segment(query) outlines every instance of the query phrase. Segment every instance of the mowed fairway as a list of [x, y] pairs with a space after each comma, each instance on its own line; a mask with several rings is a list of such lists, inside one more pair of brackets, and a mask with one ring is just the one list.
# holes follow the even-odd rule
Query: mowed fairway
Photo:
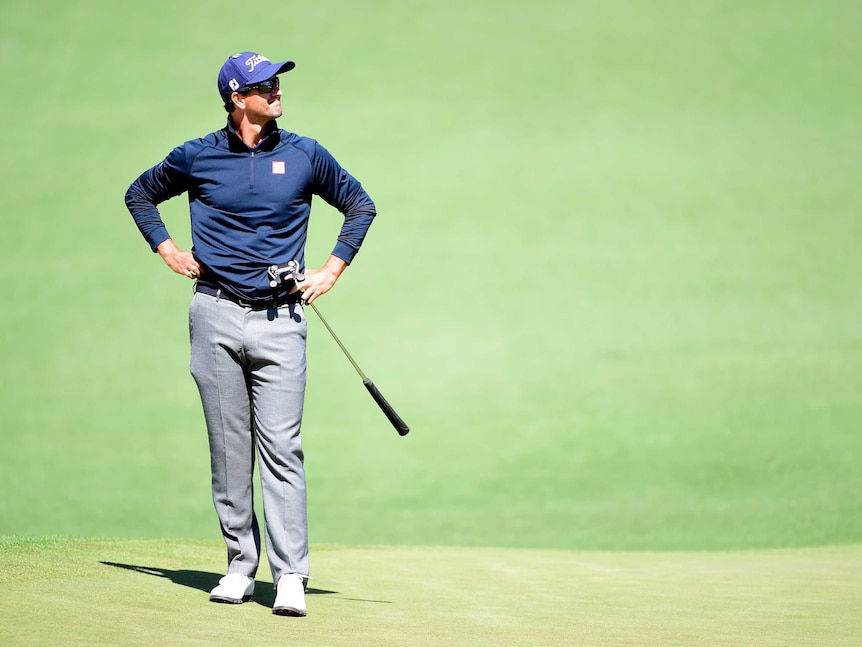
[[312, 553], [316, 574], [309, 587], [309, 615], [301, 620], [271, 615], [273, 595], [270, 578], [260, 577], [252, 602], [239, 606], [209, 604], [206, 593], [217, 581], [221, 568], [221, 546], [211, 542], [126, 541], [5, 543], [0, 580], [0, 641], [10, 647], [37, 645], [270, 645], [299, 644], [313, 646], [389, 645], [398, 647], [510, 645], [667, 645], [714, 646], [858, 645], [859, 624], [862, 619], [862, 548], [836, 548], [738, 553], [629, 553], [443, 548], [317, 547]]
[[[791, 645], [852, 644], [859, 631], [862, 529], [862, 89], [862, 10], [856, 0], [582, 0], [257, 2], [252, 16], [221, 0], [132, 4], [103, 0], [48, 0], [3, 6], [0, 70], [15, 94], [3, 107], [8, 124], [0, 150], [3, 252], [0, 256], [0, 578], [0, 644], [213, 644], [225, 636], [314, 644], [712, 644]], [[311, 616], [300, 621], [271, 618], [264, 587], [253, 604], [233, 609], [208, 604], [204, 592], [225, 569], [209, 489], [209, 461], [200, 404], [188, 369], [188, 281], [172, 275], [141, 239], [122, 203], [127, 184], [178, 144], [222, 127], [225, 117], [216, 92], [216, 73], [227, 56], [246, 48], [298, 62], [283, 79], [285, 114], [279, 126], [320, 140], [368, 188], [380, 213], [359, 256], [319, 308], [413, 431], [399, 439], [313, 313], [309, 323], [309, 379], [303, 432], [313, 550]], [[333, 247], [340, 214], [316, 200], [309, 234], [308, 265], [321, 265]], [[165, 221], [180, 245], [189, 245], [187, 204], [181, 197], [162, 206]]]

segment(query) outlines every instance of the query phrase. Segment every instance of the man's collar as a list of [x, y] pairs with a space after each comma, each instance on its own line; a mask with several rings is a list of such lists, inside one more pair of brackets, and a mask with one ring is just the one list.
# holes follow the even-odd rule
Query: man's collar
[[274, 147], [278, 140], [277, 133], [279, 129], [275, 119], [268, 122], [263, 126], [261, 139], [257, 147], [249, 147], [241, 138], [237, 132], [230, 114], [227, 118], [226, 130], [228, 134], [232, 151], [238, 145], [241, 150], [268, 150]]

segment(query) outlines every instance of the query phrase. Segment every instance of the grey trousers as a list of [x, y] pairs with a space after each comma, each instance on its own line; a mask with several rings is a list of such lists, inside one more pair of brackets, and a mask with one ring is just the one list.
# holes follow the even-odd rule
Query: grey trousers
[[300, 433], [306, 381], [306, 346], [307, 324], [301, 304], [287, 304], [274, 309], [251, 309], [211, 295], [195, 293], [189, 311], [191, 354], [190, 369], [199, 389], [209, 438], [213, 500], [227, 548], [228, 570], [254, 578], [260, 559], [260, 532], [254, 508], [253, 474], [256, 457], [261, 480], [266, 547], [274, 584], [283, 574], [294, 573], [309, 576], [306, 486]]

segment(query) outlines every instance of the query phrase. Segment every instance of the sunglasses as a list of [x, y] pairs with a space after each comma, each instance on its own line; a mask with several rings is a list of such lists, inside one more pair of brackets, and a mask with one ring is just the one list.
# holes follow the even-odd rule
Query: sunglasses
[[236, 91], [242, 94], [246, 94], [255, 90], [262, 94], [272, 92], [280, 87], [280, 82], [278, 77], [273, 78], [256, 84], [245, 86]]

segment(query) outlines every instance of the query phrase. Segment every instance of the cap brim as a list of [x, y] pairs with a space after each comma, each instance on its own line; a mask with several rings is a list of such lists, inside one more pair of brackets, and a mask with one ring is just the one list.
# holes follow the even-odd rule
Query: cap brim
[[248, 81], [249, 85], [267, 80], [277, 75], [294, 69], [295, 65], [295, 61], [284, 61], [277, 63], [271, 63], [269, 62], [265, 65], [258, 65], [253, 76]]

